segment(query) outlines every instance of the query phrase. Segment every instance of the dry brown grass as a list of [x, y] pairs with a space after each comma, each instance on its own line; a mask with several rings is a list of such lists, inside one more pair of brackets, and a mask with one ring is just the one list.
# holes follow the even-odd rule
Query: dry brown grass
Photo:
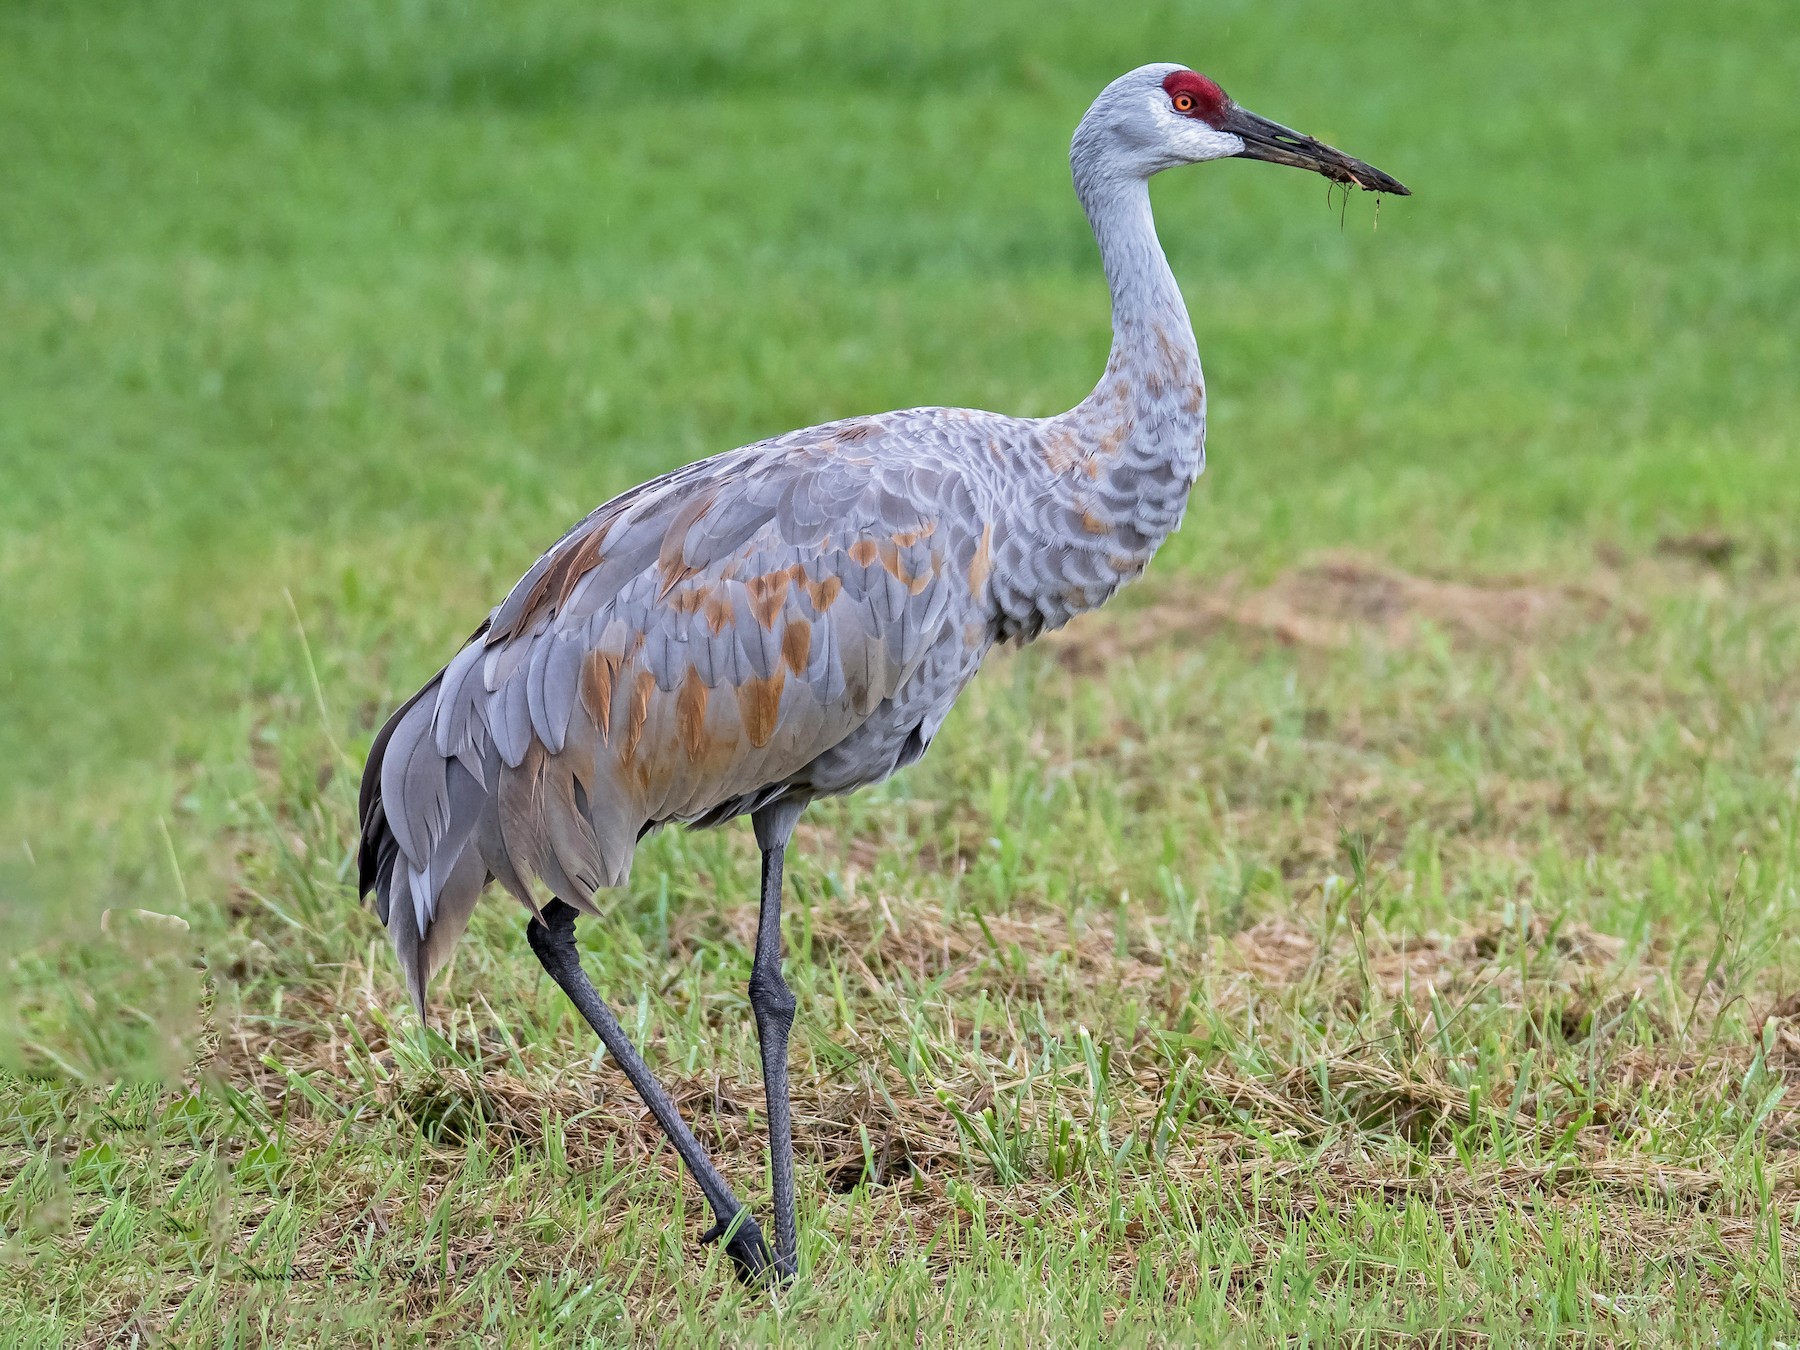
[[[926, 1093], [886, 1060], [884, 1037], [901, 1026], [896, 979], [930, 987], [946, 1040], [971, 1034], [965, 996], [979, 988], [1003, 1006], [1135, 993], [1172, 1007], [1200, 993], [1219, 1020], [1294, 1004], [1343, 1010], [1370, 998], [1418, 1019], [1382, 1043], [1350, 1038], [1267, 1074], [1228, 1058], [1208, 1063], [1186, 1080], [1200, 1105], [1157, 1158], [1163, 1183], [1226, 1206], [1251, 1254], [1281, 1247], [1298, 1217], [1328, 1210], [1351, 1222], [1361, 1206], [1424, 1204], [1451, 1233], [1480, 1234], [1505, 1215], [1539, 1226], [1561, 1206], [1580, 1212], [1602, 1200], [1617, 1219], [1608, 1251], [1666, 1261], [1722, 1243], [1748, 1252], [1760, 1232], [1760, 1207], [1800, 1197], [1800, 1153], [1770, 1170], [1762, 1193], [1749, 1192], [1727, 1166], [1673, 1165], [1645, 1147], [1634, 1101], [1689, 1102], [1732, 1092], [1754, 1056], [1744, 1043], [1699, 1048], [1722, 1009], [1714, 999], [1684, 1040], [1664, 1046], [1603, 1045], [1590, 1118], [1571, 1131], [1572, 1112], [1541, 1118], [1531, 1097], [1509, 1115], [1505, 1098], [1475, 1104], [1423, 1047], [1437, 1034], [1432, 1020], [1465, 995], [1480, 997], [1487, 1017], [1562, 1005], [1556, 1029], [1578, 1056], [1585, 1036], [1616, 1033], [1566, 1013], [1605, 987], [1612, 1012], [1636, 1006], [1663, 976], [1647, 970], [1604, 978], [1620, 955], [1620, 941], [1577, 924], [1390, 941], [1343, 931], [1330, 947], [1292, 917], [1270, 917], [1196, 955], [1164, 960], [1152, 931], [1120, 953], [1113, 934], [1041, 908], [952, 920], [905, 897], [874, 894], [815, 918], [814, 942], [864, 984], [866, 1017], [832, 1036], [866, 1072], [848, 1073], [817, 1060], [799, 1065], [794, 1084], [797, 1144], [809, 1176], [841, 1195], [862, 1184], [864, 1227], [846, 1235], [847, 1251], [866, 1258], [903, 1226], [941, 1280], [968, 1254], [962, 1241], [933, 1242], [967, 1210], [946, 1182], [971, 1183], [999, 1216], [1054, 1213], [1067, 1184], [1039, 1177], [1000, 1179], [973, 1154], [946, 1100], [975, 1117], [1018, 1084], [996, 1083], [993, 1067], [1033, 1038], [1010, 1018], [988, 1028], [981, 1059], [950, 1066]], [[489, 1147], [541, 1154], [549, 1131], [571, 1170], [627, 1169], [673, 1195], [685, 1185], [681, 1168], [622, 1075], [609, 1062], [593, 1071], [576, 1043], [521, 1073], [505, 1030], [472, 1017], [456, 1027], [460, 1063], [425, 1068], [396, 1061], [380, 1006], [354, 997], [287, 1004], [283, 1031], [240, 1020], [206, 1069], [280, 1112], [299, 1151], [321, 1147], [342, 1122], [293, 1090], [297, 1074], [345, 1111], [385, 1114], [405, 1137], [420, 1137], [421, 1198], [428, 1203], [452, 1183], [476, 1134]], [[745, 1073], [665, 1076], [672, 1095], [730, 1176], [754, 1176], [761, 1168], [760, 1081]], [[295, 1260], [308, 1273], [355, 1273], [355, 1233], [387, 1230], [380, 1171], [337, 1178], [342, 1205], [307, 1231]], [[533, 1238], [523, 1204], [452, 1242], [445, 1275], [482, 1266], [504, 1250], [519, 1281], [561, 1269], [567, 1250]], [[1174, 1077], [1153, 1033], [1144, 1030], [1112, 1071], [1115, 1136], [1148, 1136]], [[1092, 1110], [1087, 1082], [1051, 1082], [1020, 1103], [1017, 1127], [1032, 1132]], [[1506, 1129], [1526, 1152], [1564, 1147], [1517, 1163], [1467, 1160], [1449, 1138], [1481, 1121]], [[726, 936], [747, 947], [754, 935], [754, 906], [718, 910], [715, 928], [679, 926], [676, 957]], [[1780, 1073], [1800, 1082], [1800, 1021], [1791, 1002], [1769, 1010]], [[627, 1295], [635, 1314], [652, 1319], [665, 1293], [654, 1280]], [[1147, 1228], [1138, 1219], [1113, 1258], [1125, 1280]], [[1203, 1273], [1190, 1256], [1169, 1269], [1172, 1299]], [[1792, 1138], [1798, 1114], [1778, 1109], [1766, 1127]], [[349, 969], [344, 989], [368, 988], [365, 973]], [[370, 1090], [370, 1062], [387, 1074]]]

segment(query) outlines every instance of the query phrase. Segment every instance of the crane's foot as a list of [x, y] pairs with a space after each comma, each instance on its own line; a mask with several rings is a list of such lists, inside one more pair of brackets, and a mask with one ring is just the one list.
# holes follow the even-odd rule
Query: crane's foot
[[700, 1238], [702, 1245], [709, 1245], [728, 1235], [726, 1249], [741, 1283], [751, 1288], [787, 1283], [793, 1272], [779, 1267], [756, 1222], [748, 1210], [740, 1209], [737, 1213], [718, 1219]]

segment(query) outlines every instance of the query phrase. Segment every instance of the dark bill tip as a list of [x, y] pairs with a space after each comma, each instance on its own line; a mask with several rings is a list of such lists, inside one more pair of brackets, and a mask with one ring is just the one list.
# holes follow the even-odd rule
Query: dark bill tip
[[1239, 137], [1245, 143], [1241, 157], [1306, 169], [1320, 174], [1335, 182], [1377, 193], [1405, 196], [1411, 195], [1409, 189], [1390, 175], [1310, 137], [1250, 112], [1234, 104], [1227, 109], [1221, 129]]

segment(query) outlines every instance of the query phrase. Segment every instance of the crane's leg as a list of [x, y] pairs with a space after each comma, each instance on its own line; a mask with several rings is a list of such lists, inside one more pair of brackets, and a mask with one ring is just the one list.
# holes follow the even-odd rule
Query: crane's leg
[[696, 1180], [715, 1217], [715, 1223], [700, 1239], [705, 1244], [727, 1236], [727, 1251], [742, 1282], [755, 1284], [767, 1275], [773, 1261], [757, 1224], [740, 1202], [626, 1036], [614, 1013], [596, 992], [581, 965], [574, 937], [575, 908], [555, 899], [541, 909], [542, 921], [528, 925], [528, 940], [544, 968], [568, 996], [626, 1074]]
[[797, 1228], [791, 1102], [788, 1077], [789, 1035], [797, 1003], [782, 974], [781, 912], [784, 860], [789, 835], [802, 807], [757, 814], [755, 824], [762, 855], [762, 888], [758, 927], [748, 993], [758, 1029], [768, 1121], [776, 1237], [775, 1258], [777, 1279], [791, 1279], [797, 1268]]

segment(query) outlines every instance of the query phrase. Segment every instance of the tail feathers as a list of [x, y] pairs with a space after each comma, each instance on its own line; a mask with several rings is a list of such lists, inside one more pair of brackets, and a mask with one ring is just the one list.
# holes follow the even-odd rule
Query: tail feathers
[[[568, 903], [592, 912], [595, 890], [624, 884], [643, 825], [640, 802], [618, 787], [586, 710], [578, 708], [565, 728], [562, 754], [551, 754], [523, 721], [521, 754], [508, 760], [507, 739], [495, 733], [511, 688], [483, 696], [479, 664], [460, 657], [390, 717], [372, 744], [360, 792], [359, 885], [387, 927], [412, 1000], [423, 1014], [426, 987], [448, 959], [486, 885], [496, 877], [532, 914], [538, 911], [533, 887], [538, 882]], [[522, 688], [525, 671], [513, 679]]]
[[385, 881], [397, 854], [397, 842], [386, 821], [381, 792], [382, 770], [388, 747], [398, 726], [407, 715], [433, 687], [435, 680], [400, 706], [384, 724], [373, 741], [360, 785], [358, 814], [361, 833], [359, 853], [359, 894], [365, 898], [375, 890], [380, 917], [386, 922], [387, 887]]
[[422, 932], [410, 894], [392, 894], [392, 889], [402, 884], [398, 871], [390, 879], [385, 902], [389, 932], [410, 998], [422, 1020], [425, 1016], [425, 994], [431, 978], [443, 967], [467, 926], [480, 895], [491, 878], [473, 842], [466, 844], [435, 895], [435, 913]]
[[490, 803], [481, 782], [458, 759], [439, 756], [430, 740], [435, 679], [390, 718], [374, 741], [362, 781], [359, 885], [365, 898], [372, 893], [377, 914], [387, 926], [413, 1003], [423, 1017], [426, 986], [435, 972], [447, 961], [490, 877], [478, 842], [479, 824]]

